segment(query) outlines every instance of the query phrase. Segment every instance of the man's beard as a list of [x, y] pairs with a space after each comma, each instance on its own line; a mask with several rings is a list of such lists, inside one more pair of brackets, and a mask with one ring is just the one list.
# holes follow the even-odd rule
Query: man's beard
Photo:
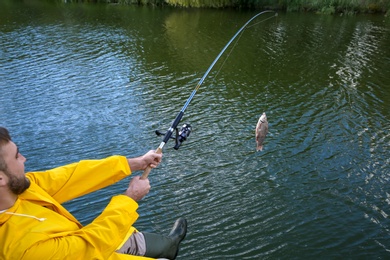
[[11, 173], [6, 171], [6, 174], [9, 179], [8, 186], [11, 192], [12, 192], [16, 195], [20, 195], [21, 194], [30, 187], [30, 181], [24, 176], [20, 178], [19, 178], [15, 176]]

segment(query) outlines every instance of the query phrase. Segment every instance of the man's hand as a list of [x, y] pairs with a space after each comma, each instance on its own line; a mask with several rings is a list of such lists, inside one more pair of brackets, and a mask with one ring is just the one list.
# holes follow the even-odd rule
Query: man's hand
[[136, 176], [130, 181], [129, 186], [124, 194], [136, 201], [138, 201], [142, 199], [149, 191], [151, 187], [149, 181], [149, 179], [140, 179], [140, 176]]
[[151, 150], [142, 156], [135, 158], [128, 158], [128, 163], [131, 170], [133, 172], [140, 170], [144, 170], [149, 166], [152, 168], [156, 168], [159, 164], [160, 163], [162, 158], [162, 154], [161, 153], [157, 153], [153, 150]]

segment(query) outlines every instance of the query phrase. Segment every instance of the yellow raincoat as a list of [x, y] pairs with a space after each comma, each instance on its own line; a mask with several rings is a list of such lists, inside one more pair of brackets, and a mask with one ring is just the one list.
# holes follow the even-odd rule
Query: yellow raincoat
[[115, 250], [121, 246], [136, 229], [132, 226], [138, 217], [136, 210], [139, 206], [135, 201], [124, 195], [114, 196], [102, 213], [90, 224], [83, 226], [60, 204], [110, 185], [130, 175], [131, 171], [124, 156], [112, 156], [102, 160], [87, 160], [42, 172], [32, 172], [25, 174], [31, 180], [31, 186], [22, 194], [11, 208], [0, 214], [0, 260], [24, 259], [33, 260], [47, 260], [60, 259], [81, 260], [104, 259], [114, 260], [118, 259], [143, 260], [152, 258], [140, 257], [116, 253]]

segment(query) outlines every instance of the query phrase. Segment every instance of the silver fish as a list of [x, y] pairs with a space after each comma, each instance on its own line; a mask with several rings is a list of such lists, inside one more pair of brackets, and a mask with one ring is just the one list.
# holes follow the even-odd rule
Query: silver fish
[[262, 151], [263, 149], [263, 143], [268, 132], [268, 123], [266, 113], [265, 115], [265, 111], [260, 117], [257, 123], [256, 128], [256, 143], [257, 145], [256, 150], [259, 151], [259, 150]]

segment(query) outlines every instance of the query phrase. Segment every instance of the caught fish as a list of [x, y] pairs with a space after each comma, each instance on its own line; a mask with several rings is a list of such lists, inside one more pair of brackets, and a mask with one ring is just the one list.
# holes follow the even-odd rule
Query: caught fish
[[257, 146], [256, 150], [259, 151], [259, 150], [262, 151], [263, 149], [263, 143], [268, 132], [268, 123], [267, 118], [265, 112], [260, 116], [260, 117], [257, 123], [256, 128], [256, 142]]

